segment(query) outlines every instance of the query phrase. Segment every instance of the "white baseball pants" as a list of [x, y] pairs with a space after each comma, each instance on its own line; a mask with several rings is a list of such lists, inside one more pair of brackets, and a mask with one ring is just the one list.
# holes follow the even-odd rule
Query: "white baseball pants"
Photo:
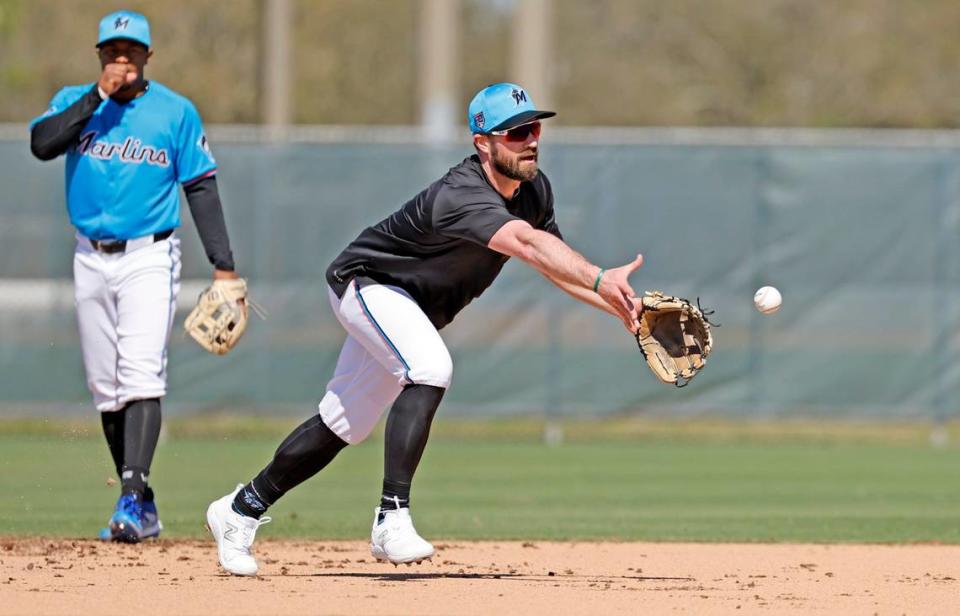
[[407, 292], [397, 287], [377, 284], [361, 285], [354, 279], [339, 299], [331, 288], [329, 296], [335, 315], [349, 334], [340, 353], [333, 378], [329, 381], [325, 395], [319, 405], [319, 413], [325, 424], [344, 441], [350, 444], [359, 443], [368, 436], [386, 409], [390, 406], [407, 384], [423, 384], [447, 388], [452, 379], [452, 359], [438, 331]]
[[174, 236], [155, 242], [149, 237], [129, 241], [125, 252], [108, 254], [95, 251], [87, 239], [78, 235], [74, 259], [75, 296], [82, 353], [88, 387], [98, 411], [105, 412], [119, 410], [132, 400], [163, 397], [166, 392], [167, 348], [175, 311], [175, 301], [180, 285], [180, 243]]

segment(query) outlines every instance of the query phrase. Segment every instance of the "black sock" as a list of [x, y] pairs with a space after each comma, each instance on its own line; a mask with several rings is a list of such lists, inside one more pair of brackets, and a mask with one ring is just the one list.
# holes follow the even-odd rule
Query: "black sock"
[[146, 490], [150, 470], [142, 467], [128, 466], [125, 465], [121, 477], [121, 490], [122, 494], [127, 494], [136, 493], [143, 501]]
[[276, 451], [272, 460], [253, 480], [238, 492], [233, 502], [233, 509], [237, 512], [250, 517], [258, 518], [283, 495], [324, 468], [347, 444], [328, 428], [319, 415], [314, 415], [299, 426], [283, 441]]
[[232, 509], [236, 512], [242, 515], [254, 518], [259, 519], [275, 501], [270, 500], [258, 491], [254, 484], [261, 477], [259, 476], [244, 486], [236, 495], [232, 504]]
[[122, 493], [136, 493], [143, 497], [147, 487], [149, 472], [159, 435], [161, 424], [161, 409], [159, 399], [148, 399], [131, 402], [126, 408], [124, 424], [124, 461], [121, 474]]
[[[118, 479], [122, 476], [123, 470], [124, 448], [124, 426], [127, 406], [119, 410], [101, 413], [102, 426], [115, 467]], [[143, 493], [143, 501], [152, 503], [155, 499], [155, 495], [151, 487], [147, 485]]]
[[409, 507], [411, 484], [388, 480], [384, 478], [380, 506], [382, 511]]
[[121, 476], [124, 459], [124, 429], [125, 417], [127, 406], [119, 410], [101, 413], [101, 421], [103, 430], [115, 467], [118, 479]]
[[390, 409], [385, 430], [385, 449], [383, 491], [381, 497], [381, 511], [400, 508], [409, 507], [411, 484], [428, 439], [433, 418], [445, 392], [444, 388], [416, 384], [405, 387]]

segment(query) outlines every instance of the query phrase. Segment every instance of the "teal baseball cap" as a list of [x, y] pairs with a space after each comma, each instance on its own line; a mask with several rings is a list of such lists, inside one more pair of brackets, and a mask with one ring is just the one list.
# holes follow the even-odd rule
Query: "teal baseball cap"
[[147, 18], [141, 14], [130, 11], [123, 10], [109, 14], [102, 19], [99, 25], [99, 38], [97, 44], [97, 48], [109, 41], [117, 39], [127, 39], [141, 44], [150, 49], [151, 43], [149, 24]]
[[476, 94], [470, 103], [468, 109], [468, 121], [471, 132], [475, 134], [488, 134], [492, 131], [507, 130], [540, 119], [552, 117], [557, 114], [552, 111], [538, 110], [527, 92], [517, 84], [503, 82], [490, 85]]

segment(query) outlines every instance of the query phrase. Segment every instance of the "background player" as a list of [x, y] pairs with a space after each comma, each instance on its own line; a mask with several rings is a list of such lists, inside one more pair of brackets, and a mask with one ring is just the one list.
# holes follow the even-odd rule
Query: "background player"
[[475, 152], [387, 219], [363, 231], [334, 261], [326, 272], [331, 306], [348, 334], [318, 413], [294, 430], [279, 447], [272, 461], [249, 483], [209, 505], [207, 523], [217, 542], [221, 565], [233, 574], [253, 575], [258, 568], [249, 551], [263, 513], [285, 493], [323, 468], [348, 444], [355, 444], [367, 437], [387, 406], [392, 405], [386, 424], [383, 490], [372, 528], [371, 549], [374, 557], [395, 563], [418, 562], [433, 555], [433, 546], [415, 532], [409, 509], [412, 480], [427, 441], [432, 420], [452, 376], [452, 359], [438, 331], [492, 283], [509, 257], [517, 256], [576, 298], [619, 317], [632, 333], [638, 326], [634, 292], [626, 278], [643, 263], [640, 254], [632, 263], [606, 271], [588, 261], [564, 243], [554, 218], [553, 193], [547, 177], [538, 171], [540, 120], [556, 114], [536, 109], [526, 92], [518, 84], [493, 84], [476, 95], [468, 108]]
[[204, 247], [215, 269], [213, 278], [235, 278], [234, 265], [215, 180], [216, 164], [205, 137], [199, 115], [190, 101], [159, 83], [146, 81], [143, 71], [152, 53], [148, 20], [140, 14], [122, 10], [101, 19], [97, 49], [102, 71], [97, 83], [65, 87], [54, 96], [46, 113], [31, 123], [31, 152], [42, 160], [51, 160], [66, 152], [66, 202], [71, 222], [77, 229], [74, 262], [75, 293], [81, 346], [86, 376], [121, 483], [121, 495], [103, 537], [132, 543], [159, 534], [161, 527], [148, 476], [161, 425], [161, 399], [166, 393], [167, 348], [180, 281], [180, 246], [174, 230], [180, 225], [178, 184], [183, 186]]

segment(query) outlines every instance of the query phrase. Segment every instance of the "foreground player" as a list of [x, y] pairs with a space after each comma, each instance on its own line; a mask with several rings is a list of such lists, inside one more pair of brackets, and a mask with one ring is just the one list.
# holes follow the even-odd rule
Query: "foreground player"
[[197, 110], [189, 100], [156, 82], [145, 81], [144, 68], [152, 54], [148, 21], [140, 14], [120, 10], [101, 20], [97, 46], [102, 72], [96, 83], [64, 88], [54, 96], [46, 113], [31, 123], [31, 152], [42, 160], [51, 160], [66, 152], [66, 201], [70, 218], [77, 231], [74, 264], [75, 292], [81, 347], [87, 379], [121, 483], [121, 496], [101, 538], [133, 542], [160, 534], [161, 526], [148, 476], [161, 425], [160, 399], [166, 394], [167, 348], [180, 281], [180, 246], [174, 231], [180, 225], [178, 185], [183, 185], [204, 248], [215, 269], [213, 278], [235, 278], [234, 265], [215, 180], [216, 164], [208, 146]]
[[284, 494], [325, 467], [346, 445], [358, 443], [368, 436], [387, 406], [392, 405], [386, 424], [383, 490], [373, 521], [370, 547], [375, 558], [396, 563], [418, 562], [434, 555], [434, 547], [416, 533], [409, 513], [411, 483], [427, 440], [432, 420], [452, 376], [452, 359], [438, 331], [491, 284], [511, 255], [520, 258], [577, 299], [618, 316], [632, 333], [638, 328], [635, 294], [626, 278], [642, 264], [641, 255], [627, 265], [604, 271], [564, 244], [554, 218], [553, 193], [547, 177], [538, 171], [540, 120], [556, 114], [536, 109], [521, 86], [501, 82], [478, 92], [468, 108], [475, 152], [385, 220], [365, 230], [332, 263], [326, 273], [332, 309], [348, 335], [317, 414], [296, 428], [278, 448], [272, 461], [250, 482], [208, 506], [207, 521], [217, 543], [221, 566], [235, 575], [254, 575], [258, 567], [250, 551], [258, 526], [270, 520], [260, 516]]

